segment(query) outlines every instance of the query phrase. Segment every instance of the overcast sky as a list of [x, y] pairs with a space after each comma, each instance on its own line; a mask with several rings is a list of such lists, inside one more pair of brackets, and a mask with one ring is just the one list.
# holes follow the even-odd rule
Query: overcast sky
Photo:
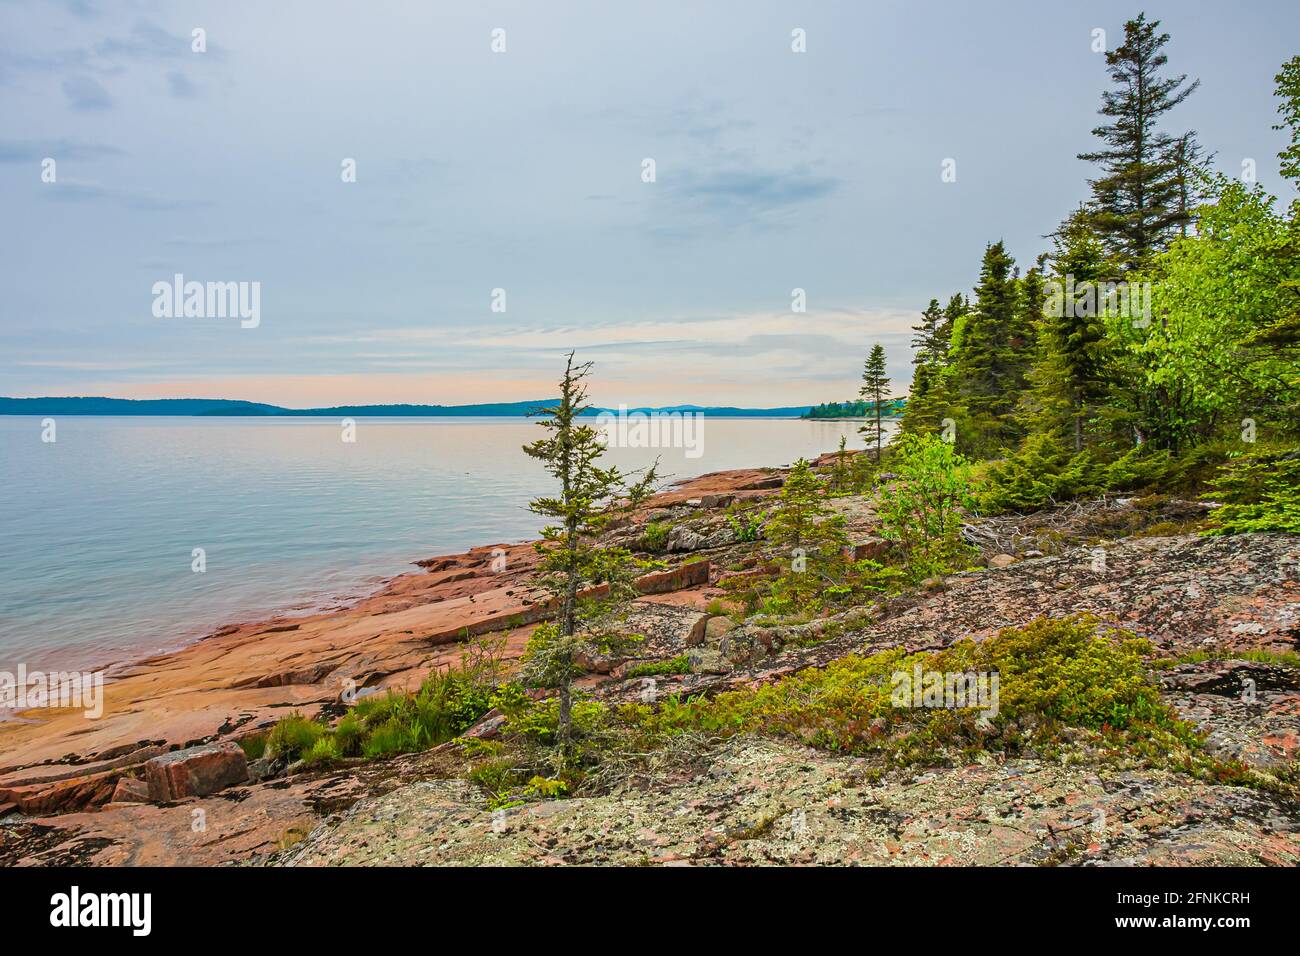
[[[971, 288], [985, 243], [1001, 237], [1024, 266], [1046, 247], [1043, 238], [1087, 192], [1089, 133], [1106, 79], [1104, 58], [1090, 49], [1096, 27], [1116, 46], [1125, 19], [1144, 8], [1171, 33], [1170, 68], [1203, 80], [1170, 126], [1195, 129], [1229, 174], [1253, 157], [1261, 183], [1287, 201], [1295, 195], [1279, 180], [1272, 75], [1300, 46], [1300, 3], [1278, 2], [799, 2], [354, 2], [132, 2], [0, 0], [0, 394], [240, 398], [296, 406], [359, 402], [486, 402], [548, 397], [565, 349], [597, 362], [592, 392], [600, 403], [801, 404], [853, 396], [870, 343], [884, 342], [896, 382], [910, 379], [907, 329], [927, 300]], [[260, 282], [260, 326], [219, 318], [155, 318], [152, 285], [181, 272], [187, 280]], [[791, 311], [792, 289], [806, 290], [807, 312]], [[806, 53], [791, 52], [793, 29], [806, 30]], [[206, 53], [191, 50], [194, 28], [206, 31]], [[941, 163], [956, 160], [956, 182], [942, 182]], [[505, 312], [491, 311], [493, 289], [505, 289]], [[342, 179], [344, 159], [356, 160], [356, 183]], [[42, 182], [44, 159], [55, 159], [55, 182]], [[496, 28], [504, 30], [506, 53], [490, 49]], [[644, 159], [654, 159], [656, 182], [643, 182]]]

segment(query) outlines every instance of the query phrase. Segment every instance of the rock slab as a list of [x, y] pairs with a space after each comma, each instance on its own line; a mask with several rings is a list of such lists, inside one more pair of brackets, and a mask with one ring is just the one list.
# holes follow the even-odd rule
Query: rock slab
[[154, 802], [165, 802], [192, 796], [204, 796], [248, 780], [248, 769], [245, 754], [241, 747], [232, 741], [224, 741], [175, 751], [152, 759], [145, 764], [145, 778], [148, 785], [149, 799]]

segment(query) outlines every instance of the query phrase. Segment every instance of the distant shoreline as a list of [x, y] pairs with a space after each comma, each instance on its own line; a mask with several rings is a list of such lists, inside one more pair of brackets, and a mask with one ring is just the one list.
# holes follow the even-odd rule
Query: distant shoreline
[[[556, 400], [534, 400], [517, 402], [456, 405], [423, 405], [401, 404], [351, 405], [298, 409], [266, 404], [224, 399], [166, 399], [138, 400], [89, 397], [0, 398], [0, 416], [76, 416], [238, 418], [346, 417], [434, 418], [439, 417], [525, 417], [537, 414], [554, 405]], [[758, 418], [801, 418], [815, 406], [808, 405], [765, 408], [747, 408], [728, 406], [675, 405], [663, 407], [592, 407], [585, 414], [588, 418], [603, 414], [702, 414], [715, 417]]]

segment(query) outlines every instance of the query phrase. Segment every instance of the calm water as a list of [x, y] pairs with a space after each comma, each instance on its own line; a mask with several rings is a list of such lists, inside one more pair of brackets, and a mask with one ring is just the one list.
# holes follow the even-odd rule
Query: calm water
[[[519, 449], [542, 432], [535, 421], [517, 419], [358, 419], [356, 443], [344, 444], [337, 419], [59, 418], [55, 443], [42, 443], [40, 418], [0, 416], [0, 669], [98, 666], [180, 646], [226, 623], [280, 611], [304, 611], [359, 597], [421, 558], [479, 545], [533, 539], [543, 522], [527, 510], [528, 498], [553, 489], [540, 466]], [[843, 433], [856, 448], [856, 422], [712, 419], [705, 421], [701, 456], [689, 459], [683, 450], [610, 449], [608, 460], [627, 468], [645, 465], [657, 454], [675, 479], [731, 468], [785, 464], [836, 448]], [[206, 572], [191, 571], [194, 548], [206, 549]]]

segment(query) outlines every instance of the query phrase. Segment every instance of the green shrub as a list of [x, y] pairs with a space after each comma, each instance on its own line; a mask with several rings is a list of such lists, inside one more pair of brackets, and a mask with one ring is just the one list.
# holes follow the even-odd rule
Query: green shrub
[[327, 734], [318, 738], [311, 747], [304, 751], [301, 758], [305, 765], [311, 767], [327, 765], [339, 759], [340, 753], [335, 738]]
[[652, 676], [684, 674], [690, 673], [690, 664], [689, 657], [684, 654], [673, 658], [665, 660], [648, 662], [631, 666], [625, 673], [625, 677], [630, 678], [648, 677]]
[[402, 694], [391, 690], [362, 698], [332, 729], [294, 713], [276, 724], [268, 738], [267, 753], [294, 760], [313, 752], [317, 763], [359, 755], [370, 759], [423, 750], [455, 738], [476, 723], [492, 707], [491, 698], [500, 672], [500, 641], [490, 647], [481, 643], [468, 646], [459, 666], [432, 671], [415, 694]]
[[[1049, 752], [1063, 743], [1062, 728], [1086, 729], [1117, 755], [1138, 755], [1155, 762], [1203, 771], [1214, 764], [1202, 753], [1196, 732], [1163, 703], [1145, 671], [1150, 645], [1126, 632], [1105, 630], [1089, 617], [1055, 619], [1042, 619], [1022, 628], [1009, 628], [984, 641], [962, 639], [943, 651], [908, 654], [900, 648], [866, 656], [849, 656], [761, 687], [727, 692], [712, 698], [668, 699], [657, 706], [625, 705], [618, 715], [652, 739], [688, 731], [727, 735], [745, 731], [791, 737], [834, 752], [879, 753], [900, 764], [941, 764], [977, 751], [998, 750], [1015, 752], [1031, 746]], [[923, 672], [998, 674], [999, 690], [996, 715], [982, 714], [978, 706], [948, 709], [895, 706], [895, 674], [911, 674], [918, 665]]]
[[265, 751], [268, 757], [279, 758], [283, 757], [291, 761], [295, 760], [312, 747], [319, 738], [328, 732], [327, 728], [319, 722], [307, 719], [296, 711], [278, 722], [272, 729], [267, 739]]
[[762, 538], [764, 514], [756, 509], [747, 511], [738, 509], [733, 504], [726, 517], [729, 526], [736, 536], [737, 541], [746, 543], [756, 541]]
[[972, 551], [961, 539], [961, 509], [970, 504], [970, 465], [964, 458], [954, 452], [952, 445], [932, 435], [903, 435], [891, 444], [890, 468], [899, 476], [879, 494], [878, 505], [882, 536], [896, 543], [911, 580], [916, 581], [962, 568]]
[[1230, 534], [1250, 532], [1277, 532], [1300, 533], [1300, 450], [1286, 449], [1235, 455], [1221, 467], [1217, 476], [1210, 481], [1209, 497], [1222, 504], [1212, 515], [1210, 534]]
[[364, 721], [354, 712], [349, 712], [342, 717], [334, 727], [333, 731], [334, 739], [340, 756], [358, 756], [361, 752], [362, 743], [366, 734], [366, 727]]
[[667, 540], [672, 527], [671, 522], [661, 521], [651, 521], [646, 524], [642, 536], [642, 543], [645, 550], [656, 553], [661, 552], [666, 548]]

